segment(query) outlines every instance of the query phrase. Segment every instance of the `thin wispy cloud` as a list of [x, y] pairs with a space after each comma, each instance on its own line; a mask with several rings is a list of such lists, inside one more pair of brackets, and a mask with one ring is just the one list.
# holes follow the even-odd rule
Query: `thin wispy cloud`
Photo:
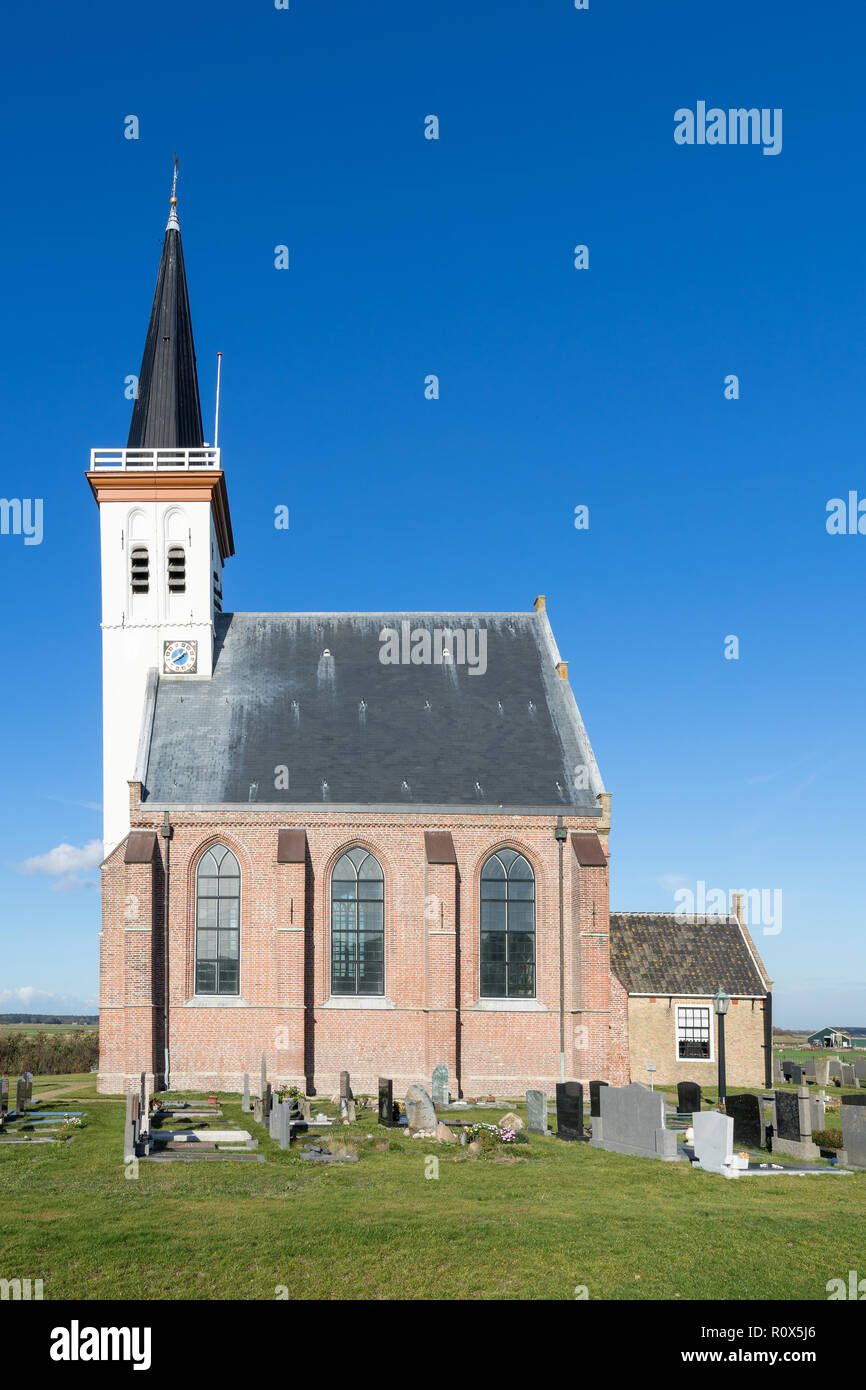
[[98, 868], [104, 856], [103, 841], [95, 838], [80, 848], [64, 842], [45, 853], [31, 857], [16, 865], [17, 871], [25, 875], [36, 875], [55, 876], [64, 881], [75, 877], [81, 873]]

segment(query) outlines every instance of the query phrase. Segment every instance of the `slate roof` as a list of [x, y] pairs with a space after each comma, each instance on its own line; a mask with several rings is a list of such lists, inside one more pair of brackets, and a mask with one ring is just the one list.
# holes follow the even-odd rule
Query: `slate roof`
[[[211, 680], [161, 678], [156, 685], [148, 752], [142, 771], [146, 797], [156, 803], [209, 805], [233, 803], [525, 807], [600, 813], [598, 794], [604, 787], [569, 685], [556, 671], [557, 651], [545, 612], [525, 614], [219, 614], [215, 668]], [[405, 620], [413, 631], [474, 626], [487, 632], [486, 672], [471, 675], [467, 665], [389, 665], [380, 660], [382, 628], [398, 629]], [[276, 768], [287, 767], [289, 788], [276, 788]]]
[[165, 234], [153, 303], [139, 376], [138, 394], [134, 406], [128, 441], [129, 448], [200, 448], [204, 441], [189, 302], [179, 224], [173, 207]]
[[767, 988], [755, 965], [736, 916], [628, 912], [610, 914], [610, 953], [612, 970], [629, 994], [690, 995], [713, 995], [720, 987], [733, 997], [764, 996]]

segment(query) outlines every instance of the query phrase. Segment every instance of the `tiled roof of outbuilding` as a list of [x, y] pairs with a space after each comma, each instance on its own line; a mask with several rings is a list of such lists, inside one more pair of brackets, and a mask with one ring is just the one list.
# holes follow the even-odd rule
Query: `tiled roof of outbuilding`
[[612, 970], [629, 994], [690, 995], [713, 995], [720, 987], [732, 997], [763, 996], [768, 990], [756, 966], [736, 916], [628, 912], [610, 914], [610, 953]]

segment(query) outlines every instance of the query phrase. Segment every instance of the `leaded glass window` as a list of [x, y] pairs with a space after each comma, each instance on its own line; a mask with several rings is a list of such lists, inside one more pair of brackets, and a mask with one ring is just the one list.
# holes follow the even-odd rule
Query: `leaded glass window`
[[481, 892], [480, 993], [482, 997], [515, 998], [535, 997], [535, 883], [533, 871], [525, 857], [513, 849], [499, 849], [485, 862], [481, 876]]
[[195, 990], [197, 994], [222, 995], [237, 995], [239, 991], [240, 873], [237, 859], [224, 845], [214, 845], [206, 852], [199, 863], [196, 876], [196, 973]]
[[333, 868], [331, 885], [331, 995], [382, 995], [384, 991], [384, 875], [378, 860], [364, 848], [356, 847], [344, 854]]

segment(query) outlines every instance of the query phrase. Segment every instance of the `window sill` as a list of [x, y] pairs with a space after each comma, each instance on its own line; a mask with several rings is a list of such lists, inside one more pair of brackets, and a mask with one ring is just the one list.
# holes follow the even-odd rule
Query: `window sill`
[[325, 1000], [319, 1007], [329, 1009], [394, 1009], [396, 1006], [394, 1002], [384, 996], [332, 996]]
[[238, 995], [204, 995], [200, 996], [196, 995], [185, 1001], [184, 1008], [200, 1008], [249, 1007], [247, 1000]]
[[507, 1012], [548, 1012], [548, 1008], [536, 999], [481, 998], [469, 1007], [476, 1011]]

